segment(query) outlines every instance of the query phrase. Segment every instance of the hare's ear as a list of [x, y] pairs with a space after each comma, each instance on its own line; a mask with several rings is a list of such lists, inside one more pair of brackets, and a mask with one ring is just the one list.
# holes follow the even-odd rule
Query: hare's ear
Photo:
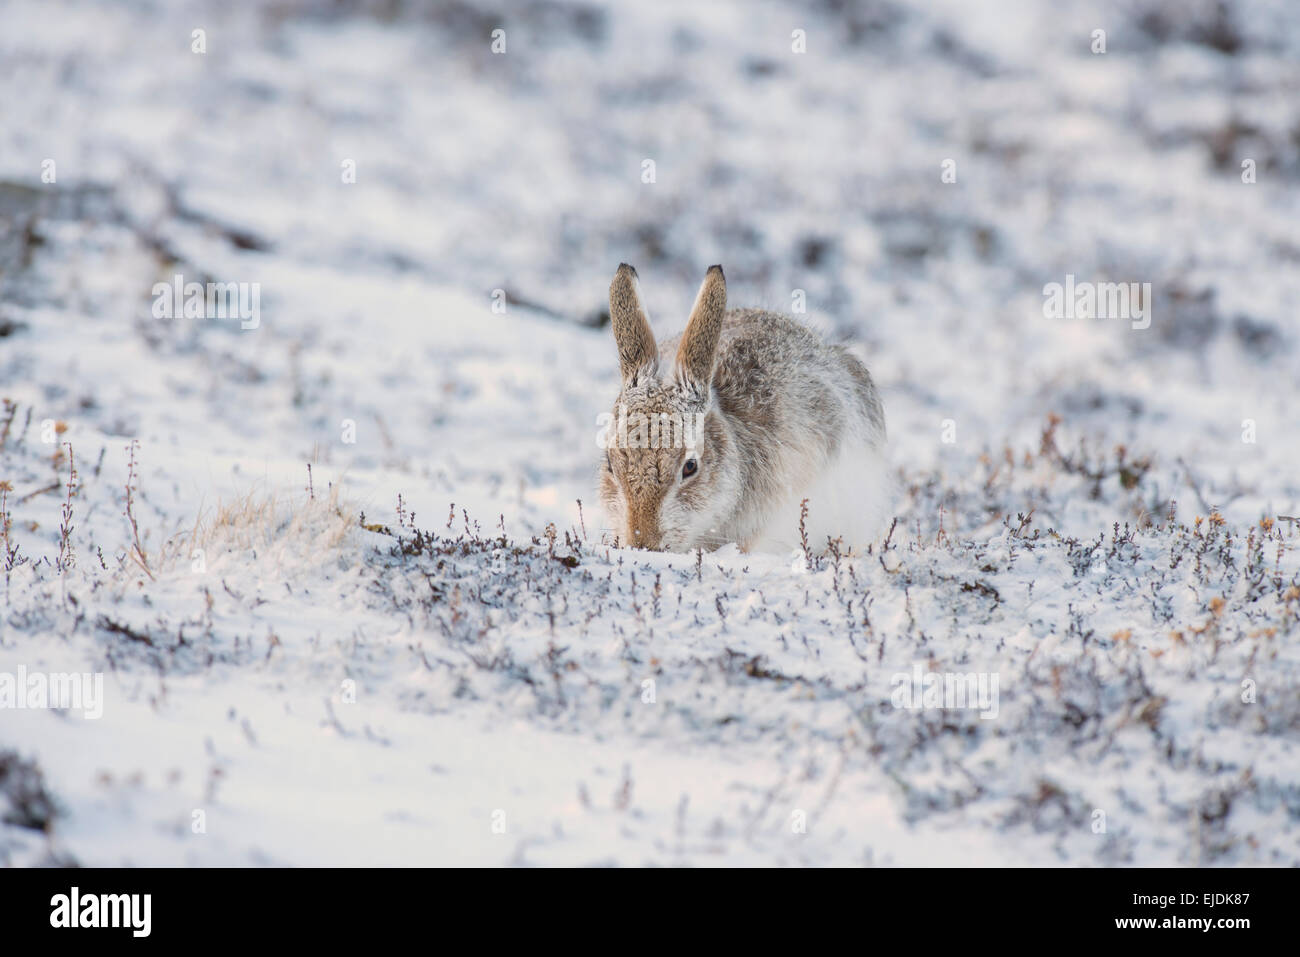
[[709, 267], [700, 289], [678, 349], [676, 361], [681, 372], [688, 380], [707, 387], [711, 383], [715, 356], [726, 309], [726, 288], [724, 275], [720, 264]]
[[639, 369], [657, 361], [657, 348], [647, 316], [640, 299], [636, 269], [625, 263], [621, 263], [610, 286], [610, 314], [613, 331], [619, 353], [620, 369], [624, 380], [628, 379]]

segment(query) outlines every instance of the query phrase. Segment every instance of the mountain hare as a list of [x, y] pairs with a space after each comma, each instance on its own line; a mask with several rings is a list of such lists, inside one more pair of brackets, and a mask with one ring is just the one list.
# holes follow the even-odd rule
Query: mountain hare
[[601, 463], [600, 492], [610, 526], [621, 545], [668, 551], [710, 550], [733, 541], [746, 551], [799, 548], [801, 501], [808, 499], [806, 533], [810, 549], [825, 551], [828, 539], [841, 538], [845, 547], [863, 547], [877, 536], [891, 503], [884, 456], [885, 426], [881, 401], [866, 367], [842, 347], [825, 345], [817, 334], [783, 315], [756, 309], [727, 309], [725, 279], [720, 265], [709, 268], [683, 334], [657, 346], [639, 294], [636, 270], [621, 263], [610, 286], [610, 312], [623, 383], [604, 434], [605, 460]]

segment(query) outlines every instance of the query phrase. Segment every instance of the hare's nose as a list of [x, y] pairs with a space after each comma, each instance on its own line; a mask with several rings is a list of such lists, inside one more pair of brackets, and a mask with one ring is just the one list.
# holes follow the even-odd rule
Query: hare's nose
[[661, 536], [655, 531], [643, 528], [632, 526], [629, 530], [631, 539], [630, 543], [632, 547], [647, 549], [656, 549], [659, 545]]

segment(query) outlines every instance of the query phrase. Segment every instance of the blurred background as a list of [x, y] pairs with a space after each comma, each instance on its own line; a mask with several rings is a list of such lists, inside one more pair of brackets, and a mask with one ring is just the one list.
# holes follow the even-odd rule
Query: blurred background
[[[355, 482], [388, 501], [387, 476], [416, 474], [496, 511], [507, 498], [533, 528], [589, 493], [594, 417], [617, 391], [605, 289], [618, 261], [636, 264], [659, 333], [679, 329], [706, 266], [725, 264], [733, 303], [792, 311], [860, 352], [882, 385], [907, 510], [931, 520], [938, 501], [970, 532], [1032, 492], [993, 502], [975, 463], [1038, 444], [1049, 413], [1063, 417], [1062, 445], [1088, 441], [1105, 456], [1119, 443], [1150, 459], [1150, 480], [1137, 490], [1106, 482], [1099, 504], [1041, 501], [1058, 527], [1138, 518], [1180, 493], [1248, 519], [1297, 502], [1294, 402], [1300, 237], [1300, 7], [1284, 0], [970, 3], [830, 0], [808, 3], [403, 2], [399, 0], [110, 3], [9, 0], [0, 11], [0, 384], [54, 418], [174, 447], [172, 471], [190, 472], [199, 449], [209, 474], [182, 480], [190, 498], [231, 469], [273, 476], [313, 458], [349, 467]], [[261, 283], [262, 326], [152, 319], [149, 289], [179, 272], [188, 279]], [[1045, 319], [1042, 288], [1070, 274], [1082, 281], [1152, 283], [1151, 328], [1136, 331], [1123, 319]], [[356, 444], [339, 442], [342, 421], [358, 423]]]
[[[0, 863], [736, 863], [1295, 864], [1300, 813], [1296, 531], [1300, 529], [1300, 4], [1292, 0], [848, 0], [699, 2], [299, 0], [2, 0], [0, 15], [0, 526], [7, 528], [0, 624], [0, 671], [109, 672], [103, 722], [42, 710], [5, 711], [0, 740], [0, 837]], [[618, 262], [634, 263], [657, 334], [678, 331], [708, 265], [725, 265], [730, 303], [790, 311], [862, 357], [881, 386], [900, 492], [890, 553], [811, 569], [800, 555], [669, 556], [602, 549], [594, 491], [597, 421], [619, 390], [616, 354], [604, 309]], [[891, 679], [929, 667], [1001, 676], [999, 720], [892, 703]], [[1150, 284], [1146, 319], [1047, 317], [1044, 287], [1074, 282]], [[179, 278], [259, 289], [258, 320], [157, 314], [156, 292]], [[400, 521], [443, 537], [402, 551], [389, 533]], [[658, 677], [660, 708], [642, 706], [645, 674]], [[489, 831], [490, 816], [509, 807], [510, 837]], [[791, 830], [790, 809], [810, 810], [808, 834]], [[196, 807], [212, 812], [206, 837], [191, 830]]]

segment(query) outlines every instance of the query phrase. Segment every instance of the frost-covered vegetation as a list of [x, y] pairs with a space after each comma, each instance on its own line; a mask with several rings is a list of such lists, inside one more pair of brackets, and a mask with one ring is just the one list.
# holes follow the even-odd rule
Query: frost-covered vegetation
[[[15, 90], [0, 117], [0, 673], [104, 673], [103, 713], [0, 707], [0, 862], [35, 863], [1300, 864], [1300, 435], [1294, 423], [1299, 365], [1300, 10], [1283, 2], [661, 4], [408, 2], [88, 3], [13, 0], [0, 8], [0, 73]], [[596, 421], [618, 388], [604, 292], [619, 260], [641, 270], [656, 331], [679, 329], [705, 265], [725, 263], [732, 303], [793, 311], [864, 358], [882, 388], [900, 492], [892, 528], [864, 554], [814, 541], [788, 554], [656, 554], [612, 548], [595, 505]], [[1121, 318], [1045, 318], [1043, 287], [1068, 281], [1150, 283], [1149, 328]], [[260, 319], [157, 317], [154, 284], [258, 283]], [[927, 700], [930, 679], [970, 675], [965, 705]]]

